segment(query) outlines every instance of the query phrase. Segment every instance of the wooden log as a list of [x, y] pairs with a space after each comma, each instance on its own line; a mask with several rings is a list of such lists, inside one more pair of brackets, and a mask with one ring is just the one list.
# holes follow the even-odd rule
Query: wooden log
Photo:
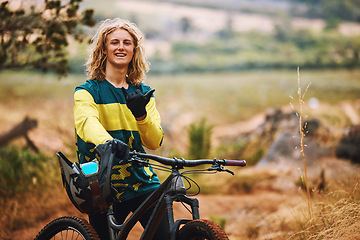
[[29, 130], [33, 129], [33, 128], [37, 127], [37, 120], [28, 118], [27, 116], [23, 121], [16, 125], [5, 133], [0, 134], [0, 146], [6, 145], [13, 140], [20, 137], [25, 137], [26, 140], [28, 144], [31, 148], [37, 152], [38, 152], [38, 150], [31, 140], [29, 138], [27, 134]]

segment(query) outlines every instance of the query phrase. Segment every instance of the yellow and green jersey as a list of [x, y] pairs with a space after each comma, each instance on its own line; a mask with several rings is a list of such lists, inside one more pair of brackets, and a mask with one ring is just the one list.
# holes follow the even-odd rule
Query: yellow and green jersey
[[[74, 116], [76, 135], [77, 155], [80, 163], [86, 162], [98, 157], [94, 150], [95, 146], [103, 143], [114, 138], [118, 139], [126, 143], [130, 146], [131, 151], [145, 152], [143, 146], [153, 150], [159, 148], [163, 139], [163, 131], [160, 125], [161, 121], [160, 116], [156, 108], [154, 96], [151, 97], [149, 102], [146, 107], [147, 115], [145, 119], [141, 121], [137, 121], [126, 105], [125, 98], [121, 88], [117, 88], [107, 81], [88, 80], [83, 84], [79, 86], [75, 89], [74, 98], [75, 103], [74, 110]], [[139, 196], [155, 189], [159, 186], [159, 179], [151, 167], [140, 167], [129, 164], [120, 164], [118, 159], [113, 167], [111, 179], [112, 184], [119, 192], [117, 199], [120, 201], [125, 201]], [[136, 89], [140, 89], [144, 95], [152, 88], [143, 84], [136, 86], [129, 84], [128, 93], [135, 92]]]

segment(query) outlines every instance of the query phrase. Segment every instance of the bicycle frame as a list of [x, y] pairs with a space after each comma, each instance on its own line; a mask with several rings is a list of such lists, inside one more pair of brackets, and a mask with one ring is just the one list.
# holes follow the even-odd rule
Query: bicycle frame
[[[153, 160], [163, 165], [153, 165], [160, 169], [171, 172], [164, 182], [146, 198], [144, 202], [121, 224], [117, 223], [114, 214], [112, 207], [109, 208], [107, 216], [109, 235], [111, 240], [125, 240], [138, 221], [146, 214], [150, 213], [150, 216], [141, 235], [140, 240], [152, 240], [159, 226], [161, 221], [167, 220], [166, 239], [175, 240], [179, 237], [182, 239], [188, 239], [194, 237], [205, 236], [212, 239], [228, 239], [223, 229], [214, 223], [208, 220], [200, 219], [199, 208], [199, 203], [197, 199], [186, 196], [186, 189], [183, 182], [183, 177], [187, 180], [190, 188], [192, 182], [196, 184], [200, 193], [200, 187], [191, 179], [183, 175], [191, 173], [222, 172], [235, 173], [223, 166], [246, 166], [246, 160], [228, 160], [208, 159], [186, 160], [182, 158], [168, 158], [134, 151], [129, 153], [130, 157], [125, 160], [135, 166], [147, 166], [150, 164], [148, 160]], [[82, 179], [84, 170], [77, 164], [70, 162], [61, 152], [57, 152], [59, 159], [63, 183], [70, 200], [79, 211], [90, 214], [99, 212], [97, 201], [93, 204], [95, 195], [104, 199], [111, 197], [108, 192], [101, 193], [101, 189], [91, 189], [90, 184], [88, 179]], [[61, 217], [52, 221], [43, 228], [36, 237], [36, 239], [47, 239], [67, 233], [69, 231], [80, 234], [86, 239], [92, 239], [97, 237], [97, 234], [87, 221], [76, 217]], [[103, 189], [108, 190], [109, 186], [111, 187], [110, 176], [110, 172], [117, 149], [113, 147], [112, 142], [100, 145], [98, 151], [102, 158], [99, 169], [104, 171], [100, 175], [103, 185]], [[175, 221], [174, 217], [173, 206], [174, 201], [181, 202], [186, 209], [192, 214], [191, 219], [179, 219]], [[193, 167], [207, 164], [212, 166], [206, 169], [188, 170], [181, 172], [179, 171], [188, 167]], [[83, 195], [83, 191], [92, 193], [92, 199]], [[80, 185], [77, 180], [79, 177], [84, 184]], [[105, 206], [107, 208], [113, 201], [108, 201]], [[85, 173], [92, 173], [92, 170]], [[185, 204], [191, 207], [190, 210]], [[100, 194], [97, 193], [100, 190]]]
[[[206, 171], [219, 172], [225, 171], [235, 175], [232, 171], [222, 166], [246, 166], [246, 160], [237, 161], [233, 160], [202, 159], [194, 160], [189, 160], [173, 158], [173, 159], [134, 151], [129, 153], [130, 157], [127, 161], [132, 164], [141, 166], [142, 164], [146, 165], [150, 164], [148, 160], [153, 160], [165, 166], [157, 165], [159, 169], [163, 168], [170, 171], [170, 168], [166, 166], [171, 166], [171, 172], [167, 178], [156, 190], [152, 192], [142, 204], [121, 224], [117, 223], [114, 214], [113, 209], [110, 207], [107, 214], [108, 228], [111, 240], [125, 240], [135, 225], [142, 217], [146, 212], [152, 211], [141, 236], [140, 240], [152, 240], [153, 237], [164, 217], [167, 222], [167, 239], [172, 240], [176, 240], [179, 234], [188, 237], [185, 230], [195, 226], [200, 219], [199, 208], [199, 203], [197, 199], [186, 196], [186, 190], [182, 179], [186, 173], [193, 172], [202, 172]], [[70, 199], [79, 210], [85, 213], [98, 210], [81, 206], [74, 200], [73, 195], [77, 196], [77, 192], [71, 190], [70, 186], [76, 188], [79, 186], [73, 186], [75, 180], [66, 178], [72, 174], [77, 176], [83, 170], [74, 171], [70, 162], [60, 152], [58, 153], [64, 185]], [[111, 145], [99, 145], [106, 148], [100, 148], [100, 155], [105, 152], [102, 157], [103, 159], [100, 163], [100, 169], [106, 170], [105, 178], [110, 178], [110, 171], [112, 168], [108, 166], [114, 159], [116, 151]], [[179, 219], [175, 221], [173, 210], [173, 201], [181, 202], [184, 206], [192, 215], [192, 219]], [[203, 170], [190, 170], [180, 173], [180, 169], [187, 167], [193, 167], [207, 164], [211, 165], [211, 167]], [[39, 236], [47, 234], [48, 228], [47, 225], [41, 232]], [[88, 230], [80, 223], [84, 232], [88, 235]], [[111, 183], [105, 181], [105, 190]], [[180, 229], [181, 224], [186, 224], [184, 230]], [[221, 237], [226, 236], [225, 232], [217, 235]], [[191, 210], [184, 205], [190, 206]], [[105, 198], [109, 198], [105, 193]], [[219, 232], [224, 231], [220, 228]], [[78, 223], [78, 220], [73, 220]], [[194, 221], [195, 225], [191, 223]], [[49, 228], [54, 226], [52, 224]]]
[[[141, 236], [140, 240], [152, 240], [154, 234], [166, 211], [169, 230], [169, 240], [176, 240], [177, 233], [181, 224], [184, 224], [192, 220], [199, 219], [199, 203], [197, 199], [186, 196], [183, 191], [184, 189], [181, 174], [178, 169], [173, 168], [172, 172], [162, 184], [142, 203], [136, 211], [132, 213], [128, 219], [122, 224], [117, 224], [111, 207], [108, 213], [108, 222], [111, 240], [125, 240], [131, 230], [138, 221], [141, 215], [145, 213], [150, 208], [155, 205], [155, 207], [147, 224]], [[189, 205], [191, 208], [193, 219], [179, 219], [175, 222], [173, 211], [173, 201], [180, 201]], [[177, 189], [179, 184], [178, 180], [180, 180], [183, 188]]]

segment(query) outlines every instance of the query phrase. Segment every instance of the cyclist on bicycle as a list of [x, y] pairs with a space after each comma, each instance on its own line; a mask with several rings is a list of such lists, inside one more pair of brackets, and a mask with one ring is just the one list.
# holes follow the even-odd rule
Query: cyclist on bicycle
[[[144, 56], [143, 43], [143, 33], [132, 23], [118, 18], [111, 20], [104, 20], [93, 39], [91, 52], [87, 61], [87, 69], [89, 80], [75, 89], [74, 98], [75, 103], [74, 110], [74, 116], [76, 135], [77, 154], [79, 163], [84, 163], [99, 157], [94, 150], [96, 145], [105, 143], [110, 140], [118, 139], [127, 144], [131, 151], [145, 152], [143, 146], [153, 150], [160, 147], [163, 140], [163, 131], [160, 125], [160, 116], [156, 108], [153, 90], [148, 86], [142, 83], [149, 68]], [[147, 197], [154, 190], [160, 185], [159, 179], [151, 167], [139, 166], [133, 166], [122, 159], [117, 159], [112, 168], [111, 183], [117, 189], [116, 200], [113, 206], [115, 217], [118, 223], [122, 223], [130, 212], [135, 210]], [[98, 233], [101, 239], [109, 239], [106, 213], [100, 213], [89, 215], [90, 223]], [[163, 220], [157, 231], [154, 239], [167, 239], [165, 220]], [[150, 211], [141, 219], [141, 223], [144, 227], [150, 216]]]

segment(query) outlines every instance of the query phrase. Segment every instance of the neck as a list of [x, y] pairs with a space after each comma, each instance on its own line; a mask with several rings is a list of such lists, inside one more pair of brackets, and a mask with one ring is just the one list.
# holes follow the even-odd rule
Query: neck
[[107, 64], [105, 72], [105, 76], [106, 80], [110, 82], [113, 85], [118, 88], [125, 87], [123, 88], [128, 88], [128, 84], [126, 80], [127, 68], [114, 68], [108, 65], [110, 65], [111, 64]]

